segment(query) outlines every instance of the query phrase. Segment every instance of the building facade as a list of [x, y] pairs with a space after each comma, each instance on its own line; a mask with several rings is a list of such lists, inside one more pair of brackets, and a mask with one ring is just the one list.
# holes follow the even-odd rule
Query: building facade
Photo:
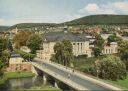
[[9, 68], [6, 70], [14, 72], [12, 71], [23, 71], [21, 70], [27, 71], [31, 71], [32, 65], [30, 62], [24, 62], [24, 60], [21, 56], [20, 58], [20, 54], [13, 53], [11, 56], [10, 60], [9, 61]]
[[45, 60], [50, 60], [50, 59], [52, 55], [53, 53], [54, 55], [54, 45], [55, 45], [57, 41], [63, 41], [61, 40], [66, 39], [70, 41], [72, 45], [73, 49], [73, 52], [74, 56], [82, 55], [86, 55], [85, 54], [89, 57], [91, 57], [91, 49], [89, 47], [89, 40], [87, 39], [85, 34], [74, 34], [70, 32], [64, 31], [60, 31], [62, 32], [50, 32], [46, 34], [45, 35], [45, 42], [43, 44], [43, 50], [41, 50], [37, 51], [37, 57], [38, 57]]
[[102, 51], [103, 54], [113, 54], [118, 53], [118, 44], [115, 42], [111, 42], [110, 45], [108, 45], [104, 46], [104, 49]]

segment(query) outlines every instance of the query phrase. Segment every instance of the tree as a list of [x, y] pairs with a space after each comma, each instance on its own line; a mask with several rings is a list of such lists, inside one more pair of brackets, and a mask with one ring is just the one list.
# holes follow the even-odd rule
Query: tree
[[108, 38], [108, 42], [110, 42], [108, 43], [115, 42], [117, 41], [117, 37], [116, 34], [112, 34], [114, 35], [110, 35]]
[[6, 40], [4, 38], [0, 37], [0, 58], [2, 54], [2, 50], [3, 52], [6, 48], [5, 45], [6, 47], [5, 43], [6, 45]]
[[17, 33], [13, 38], [13, 42], [15, 46], [15, 48], [20, 48], [22, 46], [26, 46], [26, 43], [29, 37], [32, 33], [31, 32], [21, 31]]
[[96, 41], [95, 39], [94, 43], [95, 47], [93, 49], [94, 56], [98, 57], [99, 56], [100, 56], [104, 47], [104, 43], [105, 41], [98, 33], [94, 33], [91, 35], [95, 36]]
[[3, 76], [3, 67], [4, 65], [1, 59], [0, 60], [0, 77]]
[[100, 48], [96, 47], [94, 48], [93, 49], [93, 53], [95, 57], [97, 57], [101, 55], [102, 50]]
[[6, 42], [7, 44], [7, 39], [3, 37], [0, 37], [0, 76], [4, 75], [3, 74], [3, 67], [5, 67], [6, 66], [9, 59], [9, 55], [10, 53], [6, 51], [6, 44], [7, 46]]
[[36, 50], [40, 49], [41, 45], [43, 41], [42, 37], [40, 35], [36, 34], [33, 34], [28, 38], [27, 43], [28, 48], [32, 49], [31, 50], [31, 53], [35, 54], [36, 52]]
[[101, 35], [97, 33], [93, 33], [93, 37], [94, 35], [96, 40], [94, 41], [95, 47], [100, 47], [98, 48], [103, 49], [105, 40], [101, 37]]
[[127, 70], [128, 70], [128, 41], [121, 41], [119, 44], [119, 55], [121, 59], [125, 62]]
[[103, 79], [113, 80], [124, 79], [126, 78], [127, 74], [126, 67], [124, 63], [123, 64], [123, 60], [122, 62], [119, 57], [111, 56], [106, 56], [108, 57], [101, 59], [103, 60], [97, 60], [95, 63], [95, 65], [93, 69], [94, 70], [96, 71], [93, 71], [93, 74]]
[[56, 54], [52, 55], [51, 60], [52, 61], [56, 62], [65, 66], [70, 66], [71, 64], [71, 60], [73, 59], [72, 46], [71, 42], [69, 40], [65, 40], [65, 38], [63, 41], [59, 42], [56, 43], [54, 47], [54, 53]]
[[8, 66], [10, 57], [11, 57], [11, 54], [9, 50], [4, 50], [2, 53], [1, 59], [4, 65], [4, 66]]

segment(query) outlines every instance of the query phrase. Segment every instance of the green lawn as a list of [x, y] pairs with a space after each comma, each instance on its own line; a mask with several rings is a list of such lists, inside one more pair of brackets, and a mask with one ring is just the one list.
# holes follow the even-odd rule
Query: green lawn
[[62, 91], [60, 89], [52, 86], [34, 86], [36, 87], [31, 87], [30, 90], [40, 90], [43, 91], [41, 90], [46, 91], [48, 90], [49, 91], [54, 91], [52, 90], [57, 91]]
[[30, 77], [34, 76], [34, 73], [33, 73], [29, 71], [19, 71], [15, 72], [9, 72], [5, 73], [5, 76], [8, 78], [17, 78], [26, 77]]
[[75, 69], [81, 71], [82, 71], [86, 68], [90, 67], [90, 66], [94, 65], [95, 60], [97, 60], [97, 58], [92, 57], [90, 58], [74, 58], [74, 61], [72, 61], [73, 64]]
[[109, 79], [109, 83], [110, 82], [117, 85], [121, 87], [123, 87], [127, 89], [128, 89], [128, 75], [127, 78], [124, 80], [111, 81]]
[[35, 74], [29, 71], [18, 71], [16, 72], [5, 72], [3, 76], [3, 77], [0, 78], [0, 84], [4, 84], [5, 81], [10, 78], [16, 78], [27, 77], [31, 77], [35, 75]]

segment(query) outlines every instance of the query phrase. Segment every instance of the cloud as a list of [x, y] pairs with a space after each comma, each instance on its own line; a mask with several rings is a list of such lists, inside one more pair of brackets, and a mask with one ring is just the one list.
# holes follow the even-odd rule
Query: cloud
[[128, 1], [122, 2], [124, 1], [120, 2], [116, 2], [110, 3], [110, 2], [106, 4], [99, 4], [99, 5], [95, 3], [90, 3], [86, 5], [84, 5], [86, 6], [82, 8], [82, 10], [81, 8], [79, 12], [82, 14], [82, 13], [85, 14], [89, 14], [87, 15], [94, 14], [128, 14]]
[[88, 4], [85, 8], [84, 6], [84, 10], [88, 11], [89, 12], [94, 12], [99, 11], [99, 6], [97, 4], [93, 3], [92, 4]]
[[122, 12], [126, 13], [127, 12], [128, 14], [128, 2], [124, 1], [126, 2], [117, 2], [113, 3], [113, 5], [116, 9], [121, 11]]

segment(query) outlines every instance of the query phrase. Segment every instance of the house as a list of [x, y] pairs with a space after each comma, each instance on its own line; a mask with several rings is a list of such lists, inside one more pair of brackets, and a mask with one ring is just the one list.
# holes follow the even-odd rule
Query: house
[[9, 61], [9, 68], [6, 70], [11, 71], [19, 71], [23, 70], [26, 71], [30, 71], [32, 66], [30, 62], [24, 62], [24, 60], [20, 55], [20, 54], [13, 52], [11, 55], [11, 57]]
[[45, 60], [50, 60], [52, 54], [54, 54], [54, 44], [55, 46], [56, 42], [61, 41], [64, 39], [66, 39], [70, 41], [72, 45], [73, 49], [73, 52], [74, 56], [82, 55], [86, 55], [85, 54], [89, 57], [91, 57], [91, 49], [89, 47], [89, 41], [86, 37], [86, 34], [76, 34], [69, 32], [65, 30], [66, 31], [54, 32], [50, 32], [45, 34], [44, 36], [45, 42], [43, 44], [43, 50], [41, 50], [37, 51], [37, 57], [38, 57]]
[[103, 54], [113, 54], [118, 53], [118, 44], [115, 42], [111, 42], [110, 45], [105, 45], [103, 50], [102, 51]]

